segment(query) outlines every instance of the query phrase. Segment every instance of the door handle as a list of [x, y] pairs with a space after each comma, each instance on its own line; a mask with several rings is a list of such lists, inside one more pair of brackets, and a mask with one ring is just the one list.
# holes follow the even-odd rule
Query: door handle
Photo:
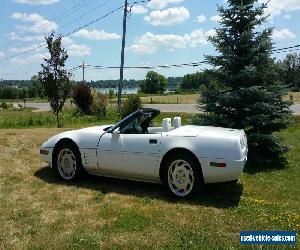
[[157, 139], [150, 139], [149, 142], [149, 144], [157, 144]]

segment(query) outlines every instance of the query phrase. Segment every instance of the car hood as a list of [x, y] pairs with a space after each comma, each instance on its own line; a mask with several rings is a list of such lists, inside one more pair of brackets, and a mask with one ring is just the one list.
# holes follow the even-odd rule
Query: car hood
[[70, 139], [75, 142], [78, 146], [80, 148], [96, 148], [98, 142], [100, 137], [105, 133], [105, 129], [112, 126], [113, 125], [105, 125], [101, 126], [97, 126], [80, 129], [71, 131], [67, 131], [56, 135], [52, 137], [43, 144], [42, 147], [50, 148], [54, 147], [56, 143], [62, 139]]

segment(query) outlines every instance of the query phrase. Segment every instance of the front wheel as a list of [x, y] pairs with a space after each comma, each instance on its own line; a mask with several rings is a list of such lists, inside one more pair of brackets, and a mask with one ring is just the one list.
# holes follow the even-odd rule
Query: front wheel
[[79, 150], [78, 150], [77, 146], [76, 146], [71, 143], [65, 142], [67, 143], [62, 143], [57, 149], [53, 158], [53, 168], [56, 174], [62, 179], [69, 182], [77, 180], [82, 176], [83, 172], [83, 168]]
[[202, 174], [201, 167], [195, 158], [188, 154], [183, 153], [179, 153], [171, 156], [166, 162], [163, 173], [163, 182], [170, 195], [177, 198], [189, 198], [196, 194], [200, 191], [203, 184], [203, 179]]

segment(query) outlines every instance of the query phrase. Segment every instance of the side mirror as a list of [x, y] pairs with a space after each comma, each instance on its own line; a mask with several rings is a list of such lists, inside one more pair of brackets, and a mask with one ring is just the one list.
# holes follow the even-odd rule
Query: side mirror
[[116, 137], [120, 135], [120, 130], [119, 129], [115, 129], [112, 133], [113, 136]]

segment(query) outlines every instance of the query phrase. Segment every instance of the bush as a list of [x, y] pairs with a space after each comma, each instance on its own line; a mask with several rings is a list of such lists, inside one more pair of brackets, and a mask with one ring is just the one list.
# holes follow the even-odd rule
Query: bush
[[103, 94], [99, 92], [95, 91], [93, 91], [92, 95], [93, 99], [91, 107], [91, 112], [92, 114], [97, 116], [98, 117], [103, 117], [106, 115], [107, 109], [107, 100], [106, 95]]
[[75, 88], [73, 92], [73, 98], [75, 103], [80, 110], [85, 113], [89, 113], [91, 109], [92, 101], [93, 103], [93, 98], [91, 89], [88, 85], [84, 84], [78, 84]]
[[7, 103], [3, 102], [0, 104], [0, 108], [4, 109], [2, 110], [6, 110], [10, 107], [9, 106]]
[[113, 96], [114, 98], [114, 90], [113, 89], [109, 89], [109, 99], [111, 103]]
[[130, 95], [126, 100], [123, 105], [121, 109], [121, 115], [123, 118], [127, 116], [137, 110], [142, 108], [142, 102], [138, 95]]

